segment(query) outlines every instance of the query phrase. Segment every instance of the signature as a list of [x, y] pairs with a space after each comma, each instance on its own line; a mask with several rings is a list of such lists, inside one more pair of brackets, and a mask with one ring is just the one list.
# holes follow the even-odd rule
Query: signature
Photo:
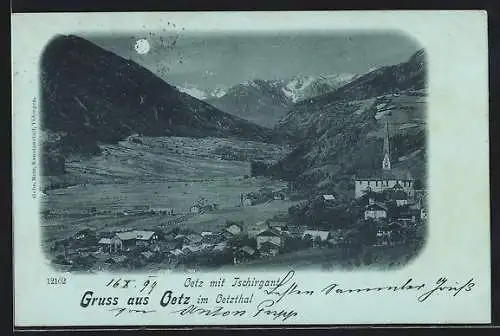
[[290, 270], [285, 277], [280, 280], [275, 286], [269, 289], [264, 290], [264, 293], [268, 295], [274, 295], [278, 298], [272, 302], [278, 303], [285, 297], [289, 295], [297, 295], [312, 296], [315, 292], [312, 290], [304, 290], [300, 289], [295, 281], [292, 282], [295, 272], [296, 271]]
[[473, 278], [469, 279], [465, 284], [459, 285], [461, 284], [455, 285], [444, 285], [448, 283], [448, 279], [443, 277], [444, 278], [439, 278], [436, 282], [436, 286], [419, 296], [418, 299], [419, 302], [423, 302], [436, 293], [440, 292], [445, 291], [449, 293], [453, 293], [453, 297], [457, 296], [461, 291], [470, 292], [475, 285]]
[[[240, 310], [228, 310], [221, 306], [210, 308], [206, 308], [195, 305], [190, 305], [187, 307], [170, 312], [173, 314], [177, 314], [181, 316], [190, 315], [199, 315], [209, 317], [239, 317], [247, 315], [247, 311], [242, 309]], [[299, 314], [295, 310], [274, 309], [270, 309], [274, 304], [274, 300], [263, 300], [257, 307], [257, 311], [251, 317], [257, 317], [266, 316], [271, 318], [274, 320], [281, 318], [282, 322]]]
[[270, 307], [274, 306], [275, 302], [274, 300], [263, 300], [257, 307], [257, 311], [253, 316], [253, 317], [262, 316], [266, 316], [272, 317], [273, 321], [279, 318], [281, 318], [283, 322], [292, 317], [298, 316], [298, 312], [291, 310], [288, 311], [283, 309], [267, 309]]
[[129, 313], [142, 313], [144, 314], [156, 312], [156, 310], [148, 310], [132, 309], [123, 307], [121, 308], [116, 308], [110, 309], [110, 311], [114, 311], [116, 312], [115, 317], [120, 315], [121, 314], [126, 311]]

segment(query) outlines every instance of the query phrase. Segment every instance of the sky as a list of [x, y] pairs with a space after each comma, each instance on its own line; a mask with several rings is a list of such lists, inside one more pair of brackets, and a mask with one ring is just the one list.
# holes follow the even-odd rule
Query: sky
[[[298, 32], [279, 35], [271, 33], [256, 35], [245, 34], [231, 35], [200, 34], [196, 35], [184, 33], [172, 35], [157, 33], [138, 34], [134, 36], [81, 36], [94, 43], [125, 58], [133, 60], [158, 75], [170, 84], [177, 86], [192, 86], [205, 90], [229, 87], [252, 79], [288, 79], [297, 75], [320, 75], [346, 73], [353, 74], [361, 74], [380, 66], [391, 65], [406, 61], [414, 53], [421, 48], [414, 40], [407, 36], [393, 33], [375, 33], [363, 34], [351, 32], [343, 33], [302, 33]], [[145, 54], [138, 53], [134, 47], [138, 39], [147, 39], [151, 49]]]

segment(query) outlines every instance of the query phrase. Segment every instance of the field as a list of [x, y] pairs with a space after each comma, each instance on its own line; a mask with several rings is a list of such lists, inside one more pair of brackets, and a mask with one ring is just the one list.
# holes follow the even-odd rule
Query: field
[[[250, 159], [277, 160], [288, 152], [287, 148], [262, 143], [213, 138], [149, 138], [138, 137], [115, 145], [103, 145], [101, 155], [89, 157], [73, 157], [66, 165], [67, 174], [63, 177], [49, 177], [67, 182], [63, 188], [46, 189], [42, 197], [42, 207], [44, 214], [42, 221], [44, 243], [67, 237], [84, 228], [92, 228], [100, 230], [145, 229], [161, 226], [167, 227], [179, 217], [189, 212], [192, 205], [202, 197], [210, 204], [217, 204], [217, 210], [200, 214], [179, 222], [176, 226], [189, 228], [196, 232], [219, 229], [229, 220], [243, 220], [246, 225], [269, 218], [282, 211], [286, 211], [294, 202], [277, 200], [246, 207], [240, 205], [240, 195], [266, 188], [279, 189], [288, 187], [285, 182], [264, 177], [250, 177], [250, 162], [224, 159], [216, 149], [234, 150]], [[172, 209], [175, 215], [158, 215], [147, 213], [133, 214], [134, 209], [146, 209], [150, 208]]]

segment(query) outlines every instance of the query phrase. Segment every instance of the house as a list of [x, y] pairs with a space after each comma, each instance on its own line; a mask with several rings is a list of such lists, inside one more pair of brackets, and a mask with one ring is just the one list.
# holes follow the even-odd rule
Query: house
[[200, 235], [203, 237], [209, 236], [213, 235], [213, 232], [209, 231], [204, 231], [203, 233], [202, 231]]
[[273, 199], [276, 200], [288, 200], [289, 198], [286, 194], [286, 193], [280, 190], [281, 191], [274, 191], [273, 194]]
[[120, 256], [116, 256], [112, 257], [113, 261], [116, 263], [122, 263], [126, 261], [127, 259], [127, 257], [123, 255], [118, 255]]
[[395, 202], [398, 207], [404, 206], [410, 203], [408, 194], [404, 189], [398, 181], [392, 188], [388, 189], [385, 191], [386, 195], [386, 198]]
[[326, 194], [322, 196], [324, 201], [335, 201], [335, 199], [336, 199], [334, 195], [330, 194]]
[[196, 205], [192, 205], [194, 206], [191, 206], [190, 211], [192, 213], [199, 213], [200, 211], [200, 207]]
[[187, 255], [189, 254], [193, 254], [198, 252], [202, 249], [200, 247], [196, 246], [188, 245], [184, 245], [182, 249], [183, 254]]
[[418, 206], [420, 210], [420, 217], [423, 221], [424, 220], [427, 218], [427, 196], [425, 192], [422, 192], [419, 198], [418, 199]]
[[254, 202], [251, 198], [245, 197], [242, 202], [243, 205], [246, 206], [251, 206], [255, 203]]
[[280, 252], [281, 246], [271, 241], [266, 241], [262, 243], [258, 249], [262, 255], [267, 256], [274, 256]]
[[384, 246], [392, 244], [391, 243], [391, 239], [392, 231], [388, 228], [382, 228], [378, 230], [376, 235], [377, 239], [376, 245], [380, 246]]
[[190, 244], [195, 245], [201, 244], [202, 242], [203, 237], [201, 235], [195, 234], [190, 234], [186, 236], [186, 239]]
[[136, 231], [127, 231], [125, 232], [117, 232], [111, 239], [111, 247], [112, 251], [116, 252], [117, 251], [129, 250], [135, 247], [136, 245]]
[[111, 251], [111, 248], [112, 242], [111, 238], [101, 238], [98, 242], [98, 246], [104, 251]]
[[203, 232], [201, 236], [202, 238], [201, 242], [207, 244], [215, 244], [221, 242], [224, 238], [223, 233], [219, 233], [203, 234]]
[[93, 246], [95, 247], [98, 240], [97, 235], [95, 231], [90, 229], [83, 229], [78, 232], [74, 235], [70, 241], [71, 246], [75, 248], [81, 248]]
[[414, 204], [406, 205], [399, 208], [398, 210], [399, 210], [394, 217], [399, 221], [406, 222], [410, 222], [414, 223], [421, 215], [421, 211], [419, 208], [418, 202]]
[[291, 237], [297, 238], [301, 238], [304, 230], [302, 229], [298, 226], [294, 225], [295, 226], [288, 226], [286, 231], [285, 232]]
[[330, 237], [328, 241], [329, 244], [332, 245], [338, 245], [344, 243], [345, 239], [344, 234], [341, 229], [330, 233]]
[[270, 221], [267, 226], [268, 226], [269, 229], [273, 229], [279, 231], [286, 231], [288, 227], [288, 223], [286, 222], [274, 221]]
[[253, 238], [255, 238], [258, 234], [264, 230], [265, 229], [259, 228], [249, 228], [247, 231], [248, 237]]
[[165, 253], [178, 248], [182, 246], [182, 243], [175, 241], [171, 241], [173, 240], [169, 241], [161, 241], [157, 243], [153, 249], [154, 251], [159, 252], [163, 252]]
[[217, 244], [213, 247], [213, 251], [216, 252], [221, 252], [227, 249], [227, 244], [223, 242]]
[[329, 231], [315, 230], [305, 230], [302, 235], [302, 239], [305, 239], [307, 235], [308, 236], [311, 236], [312, 240], [318, 240], [322, 242], [326, 242], [329, 238], [330, 240], [330, 233]]
[[154, 246], [157, 242], [158, 238], [157, 234], [153, 231], [135, 231], [136, 233], [136, 245], [139, 246], [145, 246], [149, 247], [150, 246]]
[[257, 221], [254, 225], [254, 227], [261, 228], [265, 227], [266, 225], [266, 221], [262, 220], [261, 221]]
[[153, 252], [149, 251], [145, 251], [140, 254], [140, 258], [141, 258], [146, 261], [149, 260], [154, 259], [152, 258], [156, 255]]
[[425, 208], [421, 208], [420, 211], [420, 217], [423, 221], [424, 220], [427, 218], [427, 209]]
[[76, 233], [73, 237], [76, 240], [82, 240], [94, 237], [96, 236], [96, 233], [90, 229], [83, 229]]
[[229, 239], [235, 236], [237, 236], [243, 233], [243, 229], [241, 225], [235, 223], [231, 223], [233, 224], [230, 224], [224, 228], [223, 234], [226, 239]]
[[267, 242], [271, 242], [276, 245], [280, 247], [284, 246], [283, 245], [283, 239], [279, 232], [270, 228], [259, 233], [256, 237], [257, 245], [257, 249], [260, 250], [263, 244]]
[[397, 207], [401, 207], [407, 205], [408, 205], [408, 200], [406, 199], [396, 199], [395, 202], [396, 200], [396, 205]]
[[[168, 232], [163, 234], [163, 239], [158, 239], [161, 240], [166, 241], [170, 241], [175, 240], [176, 234], [173, 233], [175, 232], [170, 231]], [[159, 236], [160, 238], [160, 235]]]
[[251, 260], [255, 256], [256, 250], [251, 247], [246, 245], [242, 247], [235, 251], [233, 258], [233, 263], [236, 264], [242, 263]]
[[174, 209], [170, 208], [152, 207], [150, 207], [148, 211], [154, 214], [167, 215], [174, 215]]
[[178, 249], [173, 250], [168, 252], [168, 257], [171, 259], [177, 259], [181, 258], [184, 254], [182, 250]]
[[256, 237], [259, 233], [268, 228], [265, 221], [258, 221], [253, 225], [248, 228], [247, 232], [249, 237]]
[[111, 244], [111, 250], [117, 252], [115, 251], [129, 250], [137, 246], [144, 246], [151, 247], [155, 245], [158, 239], [157, 235], [154, 231], [150, 231], [132, 230], [134, 231], [117, 232], [111, 239], [110, 246]]
[[202, 251], [210, 252], [213, 249], [215, 245], [213, 244], [202, 243], [200, 247]]
[[186, 239], [186, 235], [180, 234], [174, 236], [174, 240], [182, 241]]
[[365, 208], [364, 213], [364, 218], [365, 220], [372, 219], [380, 219], [387, 218], [387, 210], [388, 210], [385, 204], [378, 202], [370, 201], [370, 205], [369, 203]]

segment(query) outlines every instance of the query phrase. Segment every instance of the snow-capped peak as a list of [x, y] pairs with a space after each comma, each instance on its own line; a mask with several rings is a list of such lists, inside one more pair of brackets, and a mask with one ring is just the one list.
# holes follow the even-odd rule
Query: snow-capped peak
[[192, 87], [177, 87], [178, 90], [189, 95], [198, 99], [203, 100], [207, 98], [207, 93], [202, 90], [199, 89], [191, 86]]
[[227, 93], [227, 89], [225, 88], [216, 88], [210, 92], [210, 96], [214, 97], [215, 98], [219, 98], [223, 96]]
[[356, 78], [359, 75], [353, 74], [342, 73], [338, 74], [334, 74], [314, 76], [294, 76], [282, 89], [285, 95], [295, 102], [332, 91], [341, 86], [346, 84]]
[[227, 91], [227, 89], [222, 87], [213, 89], [214, 90], [204, 90], [197, 87], [193, 85], [186, 84], [183, 86], [177, 86], [177, 89], [182, 92], [201, 100], [205, 100], [211, 98], [219, 98], [225, 95]]

